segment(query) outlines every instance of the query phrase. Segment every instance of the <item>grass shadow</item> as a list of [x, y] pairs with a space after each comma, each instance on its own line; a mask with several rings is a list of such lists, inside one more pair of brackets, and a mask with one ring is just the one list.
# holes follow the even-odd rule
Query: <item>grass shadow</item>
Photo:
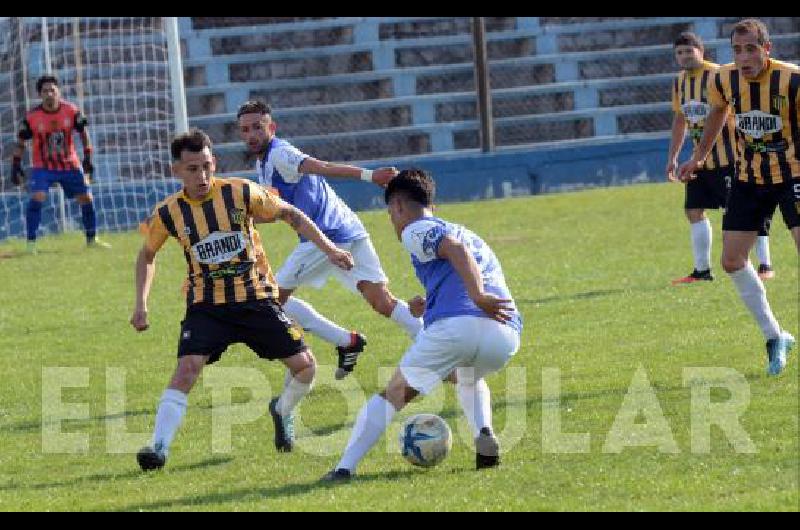
[[[7, 490], [17, 490], [21, 489], [38, 490], [65, 487], [73, 487], [92, 482], [102, 482], [119, 479], [132, 479], [143, 476], [144, 472], [138, 469], [123, 473], [104, 473], [89, 475], [68, 480], [52, 482], [32, 484], [28, 485], [11, 483], [0, 486], [0, 491]], [[169, 473], [193, 471], [226, 464], [234, 460], [233, 457], [216, 457], [190, 464], [178, 465], [169, 468]], [[148, 472], [146, 476], [157, 476], [166, 471], [158, 471], [156, 472]]]
[[[149, 503], [137, 504], [116, 508], [111, 511], [124, 511], [161, 510], [178, 507], [197, 506], [220, 503], [233, 502], [240, 502], [253, 497], [268, 499], [282, 498], [305, 494], [321, 489], [344, 488], [376, 481], [391, 481], [407, 479], [419, 474], [420, 470], [410, 469], [380, 473], [357, 474], [350, 483], [336, 483], [322, 482], [318, 479], [310, 482], [289, 484], [273, 487], [262, 487], [241, 489], [227, 492], [211, 493], [205, 495], [163, 500]], [[461, 473], [471, 471], [467, 469], [453, 471], [452, 473]]]

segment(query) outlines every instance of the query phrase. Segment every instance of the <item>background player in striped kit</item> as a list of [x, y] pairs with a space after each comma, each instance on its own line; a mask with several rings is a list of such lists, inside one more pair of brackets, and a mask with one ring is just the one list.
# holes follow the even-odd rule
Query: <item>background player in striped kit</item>
[[769, 375], [777, 375], [785, 368], [788, 352], [795, 343], [794, 336], [781, 328], [770, 307], [764, 287], [748, 257], [764, 217], [778, 205], [800, 253], [800, 67], [770, 58], [771, 44], [767, 28], [761, 20], [745, 19], [735, 25], [731, 34], [735, 63], [721, 67], [709, 89], [709, 102], [711, 106], [703, 136], [691, 160], [680, 166], [679, 177], [687, 180], [699, 168], [709, 153], [729, 111], [734, 111], [736, 127], [736, 170], [723, 223], [722, 266], [730, 276], [741, 298], [757, 322], [766, 340]]
[[[714, 279], [711, 273], [711, 257], [712, 229], [704, 209], [724, 208], [734, 171], [735, 126], [732, 117], [728, 118], [710, 154], [703, 165], [685, 185], [686, 193], [684, 208], [689, 223], [694, 261], [694, 269], [690, 275], [673, 281], [673, 285]], [[692, 32], [683, 32], [674, 43], [675, 58], [682, 70], [673, 83], [672, 104], [674, 114], [671, 140], [666, 172], [669, 180], [677, 182], [678, 155], [683, 145], [687, 130], [695, 148], [702, 136], [706, 118], [710, 109], [708, 102], [708, 86], [720, 66], [704, 60], [704, 46], [701, 39]], [[756, 245], [756, 252], [760, 263], [758, 271], [760, 278], [765, 279], [774, 277], [769, 251], [768, 228], [771, 216], [760, 230]]]

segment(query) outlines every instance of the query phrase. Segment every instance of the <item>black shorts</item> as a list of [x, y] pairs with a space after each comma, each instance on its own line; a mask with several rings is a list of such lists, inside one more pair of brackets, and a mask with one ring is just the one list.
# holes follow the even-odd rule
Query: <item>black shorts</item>
[[723, 218], [723, 230], [730, 231], [761, 231], [767, 225], [775, 210], [776, 206], [780, 208], [786, 226], [790, 229], [800, 226], [800, 178], [794, 178], [789, 181], [778, 184], [759, 185], [752, 183], [735, 180], [733, 183], [726, 212]]
[[735, 172], [730, 166], [713, 170], [702, 170], [696, 172], [696, 177], [686, 183], [685, 209], [712, 209], [725, 208], [730, 187], [731, 178]]
[[297, 326], [287, 317], [278, 303], [270, 299], [249, 302], [215, 305], [206, 303], [194, 304], [188, 307], [185, 318], [182, 322], [178, 350], [178, 357], [192, 354], [209, 355], [208, 365], [217, 361], [230, 344], [244, 343], [260, 357], [271, 360], [288, 358], [306, 349], [302, 329]]

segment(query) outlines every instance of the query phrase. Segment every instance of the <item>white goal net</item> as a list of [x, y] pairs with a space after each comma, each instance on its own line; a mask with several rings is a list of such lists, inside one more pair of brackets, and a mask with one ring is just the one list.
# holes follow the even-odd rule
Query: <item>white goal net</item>
[[[179, 187], [169, 174], [169, 143], [174, 123], [166, 31], [162, 17], [2, 17], [0, 21], [0, 239], [24, 236], [27, 192], [11, 183], [11, 155], [17, 132], [26, 110], [40, 104], [35, 81], [50, 70], [59, 79], [63, 98], [77, 104], [88, 117], [88, 129], [94, 148], [94, 171], [92, 189], [95, 200], [99, 232], [134, 228], [145, 217], [156, 202]], [[75, 201], [64, 200], [61, 189], [54, 187], [42, 213], [41, 233], [48, 233], [81, 228], [80, 211]], [[28, 141], [23, 166], [29, 178], [31, 145]], [[80, 140], [75, 137], [76, 146], [82, 159]]]

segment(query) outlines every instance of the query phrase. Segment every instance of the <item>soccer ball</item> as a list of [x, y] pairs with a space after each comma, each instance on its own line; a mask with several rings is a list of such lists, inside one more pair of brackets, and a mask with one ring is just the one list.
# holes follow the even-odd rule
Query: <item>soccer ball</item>
[[402, 456], [413, 465], [424, 467], [432, 467], [444, 460], [452, 446], [452, 436], [450, 428], [446, 421], [437, 415], [429, 414], [418, 414], [408, 419], [403, 425], [399, 437], [400, 447]]

